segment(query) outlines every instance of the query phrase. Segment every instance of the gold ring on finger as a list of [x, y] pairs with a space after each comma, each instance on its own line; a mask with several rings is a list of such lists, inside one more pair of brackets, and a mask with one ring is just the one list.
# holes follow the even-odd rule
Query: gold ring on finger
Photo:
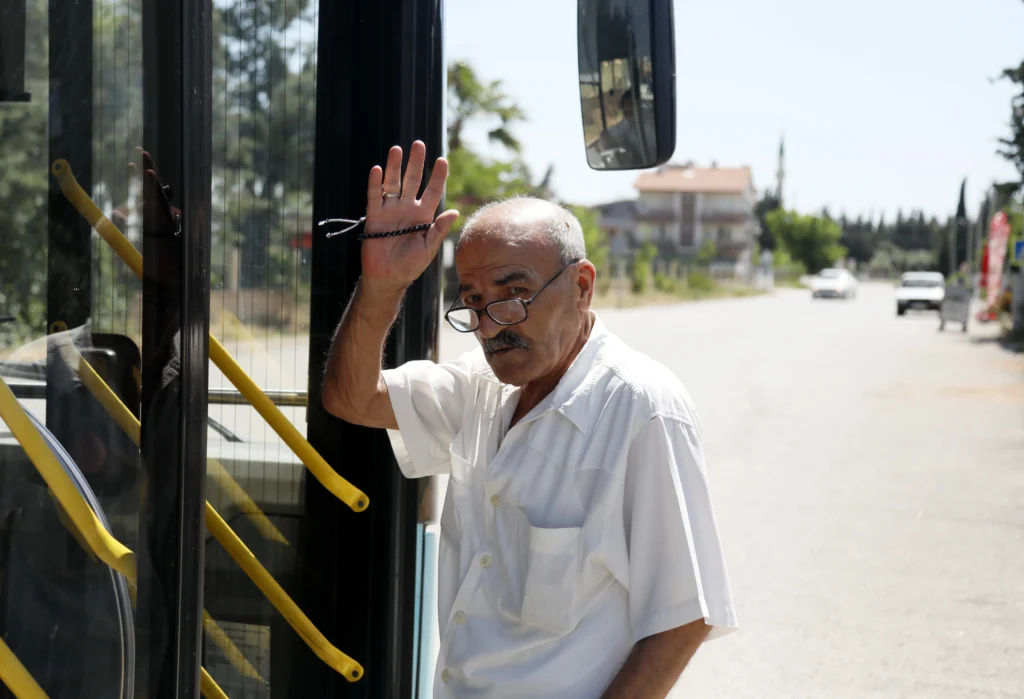
[[401, 192], [387, 192], [382, 187], [382, 194], [385, 199], [401, 197]]

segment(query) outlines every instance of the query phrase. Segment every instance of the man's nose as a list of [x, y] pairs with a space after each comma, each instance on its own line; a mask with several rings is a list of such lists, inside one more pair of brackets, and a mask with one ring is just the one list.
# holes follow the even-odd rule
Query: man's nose
[[482, 339], [492, 339], [506, 327], [497, 323], [485, 312], [480, 315], [479, 323], [480, 323], [477, 333]]

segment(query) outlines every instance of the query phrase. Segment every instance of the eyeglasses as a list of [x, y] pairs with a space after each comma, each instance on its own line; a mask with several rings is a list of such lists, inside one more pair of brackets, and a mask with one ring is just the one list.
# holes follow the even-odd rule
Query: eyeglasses
[[[538, 295], [560, 276], [565, 269], [583, 260], [575, 259], [564, 266], [528, 299], [522, 299], [516, 298], [491, 302], [481, 309], [477, 309], [465, 306], [456, 308], [454, 306], [446, 312], [445, 319], [458, 332], [467, 333], [476, 331], [480, 325], [480, 320], [485, 312], [498, 325], [508, 326], [520, 323], [527, 319], [529, 305], [534, 302]], [[460, 300], [456, 299], [455, 304]]]

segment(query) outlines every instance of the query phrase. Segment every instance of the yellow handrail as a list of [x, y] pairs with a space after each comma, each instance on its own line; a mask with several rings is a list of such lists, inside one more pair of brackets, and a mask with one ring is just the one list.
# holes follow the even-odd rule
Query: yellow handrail
[[[325, 488], [357, 512], [364, 511], [369, 504], [368, 497], [339, 475], [309, 443], [211, 333], [209, 337], [209, 354], [212, 361], [284, 441]], [[116, 226], [106, 217], [77, 182], [68, 162], [59, 158], [51, 165], [51, 171], [65, 196], [79, 212], [135, 273], [141, 279], [143, 275], [142, 256]]]
[[99, 559], [130, 580], [136, 580], [136, 562], [134, 554], [108, 532], [79, 493], [71, 479], [61, 466], [5, 382], [0, 378], [0, 417], [20, 444], [91, 550]]
[[[358, 680], [362, 674], [361, 666], [329, 642], [260, 563], [231, 528], [207, 500], [206, 505], [206, 526], [225, 549], [313, 651], [326, 663], [351, 681]], [[93, 377], [90, 390], [103, 395], [101, 403], [116, 415], [117, 421], [129, 435], [140, 433], [139, 421], [73, 346], [69, 343], [60, 348], [62, 358], [78, 368], [79, 375], [90, 371]], [[240, 661], [242, 673], [262, 680], [257, 670], [250, 665], [243, 654], [204, 609], [203, 616], [204, 628], [221, 647], [228, 659]], [[217, 461], [209, 461], [224, 469]], [[225, 469], [224, 474], [230, 479]]]
[[[48, 699], [47, 695], [0, 637], [0, 679], [10, 690], [17, 699]], [[200, 688], [201, 692], [206, 699], [229, 699], [204, 668], [201, 667]]]
[[[141, 426], [140, 422], [69, 340], [58, 347], [62, 360], [68, 364], [70, 369], [78, 374], [87, 388], [132, 440], [136, 446], [140, 445]], [[249, 662], [225, 632], [221, 629], [207, 612], [203, 610], [203, 620], [204, 628], [231, 663], [244, 676], [266, 682]], [[217, 461], [210, 459], [224, 472], [224, 476], [234, 484], [236, 488], [244, 494], [244, 492]], [[271, 529], [283, 538], [274, 526], [252, 502], [257, 512]], [[56, 331], [66, 331], [66, 326], [58, 321], [50, 328]], [[78, 536], [73, 529], [72, 534]]]
[[332, 645], [314, 625], [233, 531], [210, 504], [206, 502], [206, 526], [257, 587], [320, 659], [352, 682], [361, 678], [364, 669], [357, 662]]
[[[87, 550], [127, 579], [131, 587], [137, 582], [137, 566], [134, 554], [107, 531], [59, 463], [4, 380], [0, 377], [0, 416], [44, 480], [73, 526], [72, 534], [87, 544]], [[218, 694], [207, 699], [218, 699]], [[45, 699], [45, 694], [34, 695]], [[210, 682], [216, 686], [211, 677]]]
[[221, 488], [239, 507], [240, 511], [248, 517], [266, 539], [286, 545], [290, 545], [289, 541], [283, 534], [266, 516], [259, 507], [219, 461], [212, 458], [207, 458], [208, 472], [217, 482]]
[[0, 637], [0, 678], [17, 699], [48, 699], [46, 694], [40, 686], [4, 641]]
[[251, 664], [242, 652], [207, 611], [203, 609], [202, 614], [204, 630], [221, 650], [225, 657], [243, 676], [255, 679], [265, 684], [266, 682], [255, 667]]
[[[72, 371], [78, 374], [84, 385], [128, 436], [138, 448], [141, 443], [141, 423], [78, 351], [70, 340], [59, 347], [59, 351], [69, 356], [62, 357]], [[268, 539], [289, 545], [288, 541], [230, 474], [216, 459], [208, 458], [208, 466], [212, 467], [212, 474], [227, 495], [239, 505], [241, 511], [248, 516], [263, 535]], [[57, 321], [50, 327], [53, 332], [63, 332], [68, 329], [63, 322]]]
[[230, 699], [208, 673], [205, 668], [201, 667], [200, 684], [200, 691], [206, 699]]
[[353, 511], [360, 512], [366, 509], [369, 503], [368, 497], [338, 474], [309, 443], [248, 375], [211, 333], [208, 341], [210, 358], [221, 371], [237, 388], [325, 488], [349, 506]]

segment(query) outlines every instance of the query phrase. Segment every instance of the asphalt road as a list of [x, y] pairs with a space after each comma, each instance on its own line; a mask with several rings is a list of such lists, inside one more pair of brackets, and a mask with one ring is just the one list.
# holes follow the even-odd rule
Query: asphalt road
[[[611, 330], [674, 370], [688, 388], [702, 416], [712, 489], [742, 629], [701, 648], [672, 695], [673, 699], [738, 697], [923, 698], [1024, 697], [1024, 357], [1001, 350], [989, 328], [938, 332], [935, 313], [896, 317], [891, 286], [864, 285], [854, 301], [811, 301], [806, 292], [786, 291], [758, 298], [600, 313]], [[451, 358], [474, 341], [449, 331], [442, 336], [442, 358]]]

